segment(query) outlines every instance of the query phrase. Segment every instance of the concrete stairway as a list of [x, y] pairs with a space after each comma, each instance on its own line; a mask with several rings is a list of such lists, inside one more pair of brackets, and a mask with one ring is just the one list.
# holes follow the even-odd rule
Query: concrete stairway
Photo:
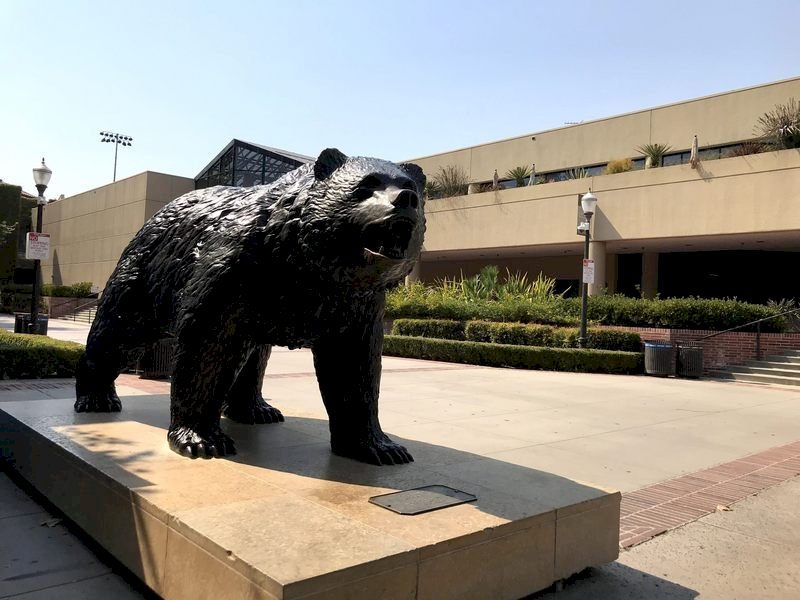
[[96, 312], [96, 307], [92, 307], [85, 309], [71, 315], [66, 315], [59, 318], [63, 320], [73, 321], [79, 323], [91, 324], [95, 318]]
[[748, 382], [794, 385], [800, 386], [800, 350], [790, 350], [775, 356], [770, 356], [761, 361], [750, 361], [742, 365], [732, 365], [721, 369], [713, 370], [708, 373], [710, 377]]

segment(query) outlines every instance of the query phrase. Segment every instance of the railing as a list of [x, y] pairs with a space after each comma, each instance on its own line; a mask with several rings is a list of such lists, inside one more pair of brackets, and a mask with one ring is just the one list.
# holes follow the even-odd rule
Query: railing
[[795, 313], [800, 312], [800, 308], [796, 308], [781, 313], [760, 319], [718, 332], [705, 336], [696, 340], [696, 342], [702, 342], [713, 337], [748, 327], [754, 325], [756, 326], [756, 360], [761, 360], [761, 323], [770, 320]]
[[82, 304], [76, 307], [69, 315], [65, 315], [59, 318], [67, 320], [70, 319], [74, 322], [77, 314], [87, 308], [96, 308], [97, 304], [97, 299], [93, 299], [90, 301]]

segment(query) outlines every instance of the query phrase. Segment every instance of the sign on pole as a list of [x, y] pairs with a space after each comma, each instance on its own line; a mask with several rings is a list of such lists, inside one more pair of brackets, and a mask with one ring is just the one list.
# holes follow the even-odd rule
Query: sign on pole
[[583, 275], [582, 279], [583, 283], [594, 284], [595, 280], [595, 265], [593, 259], [583, 259]]
[[45, 233], [27, 232], [25, 259], [43, 260], [48, 260], [50, 256], [50, 234]]

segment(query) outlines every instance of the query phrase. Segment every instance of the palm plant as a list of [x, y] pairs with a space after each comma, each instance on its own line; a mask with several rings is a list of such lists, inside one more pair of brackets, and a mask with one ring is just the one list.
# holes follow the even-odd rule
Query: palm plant
[[654, 168], [662, 166], [663, 158], [671, 149], [669, 145], [657, 143], [649, 143], [637, 147], [636, 150], [644, 155], [649, 161], [650, 168]]
[[526, 166], [517, 166], [507, 171], [505, 175], [506, 179], [513, 179], [515, 182], [517, 187], [522, 187], [526, 185], [526, 179], [530, 176], [531, 172], [530, 167]]
[[776, 105], [774, 109], [760, 117], [756, 126], [756, 130], [764, 139], [768, 143], [777, 149], [785, 149], [800, 148], [800, 104], [792, 97], [787, 103]]

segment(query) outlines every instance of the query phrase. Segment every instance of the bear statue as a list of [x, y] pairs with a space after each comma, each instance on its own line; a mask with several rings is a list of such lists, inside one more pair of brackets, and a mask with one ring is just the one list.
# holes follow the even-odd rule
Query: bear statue
[[373, 158], [348, 157], [336, 149], [325, 149], [313, 164], [304, 165], [268, 185], [246, 188], [219, 186], [190, 192], [166, 205], [143, 226], [123, 253], [103, 293], [76, 376], [76, 412], [105, 412], [122, 410], [114, 382], [133, 354], [167, 335], [175, 338], [175, 362], [171, 381], [169, 446], [185, 456], [207, 458], [235, 454], [234, 442], [220, 428], [221, 415], [238, 422], [255, 424], [283, 421], [282, 413], [265, 402], [260, 391], [272, 345], [311, 348], [319, 387], [329, 419], [331, 450], [338, 455], [377, 465], [412, 462], [410, 453], [383, 433], [378, 418], [385, 292], [408, 275], [420, 253], [425, 227], [423, 207], [424, 174], [416, 164], [397, 164]]

